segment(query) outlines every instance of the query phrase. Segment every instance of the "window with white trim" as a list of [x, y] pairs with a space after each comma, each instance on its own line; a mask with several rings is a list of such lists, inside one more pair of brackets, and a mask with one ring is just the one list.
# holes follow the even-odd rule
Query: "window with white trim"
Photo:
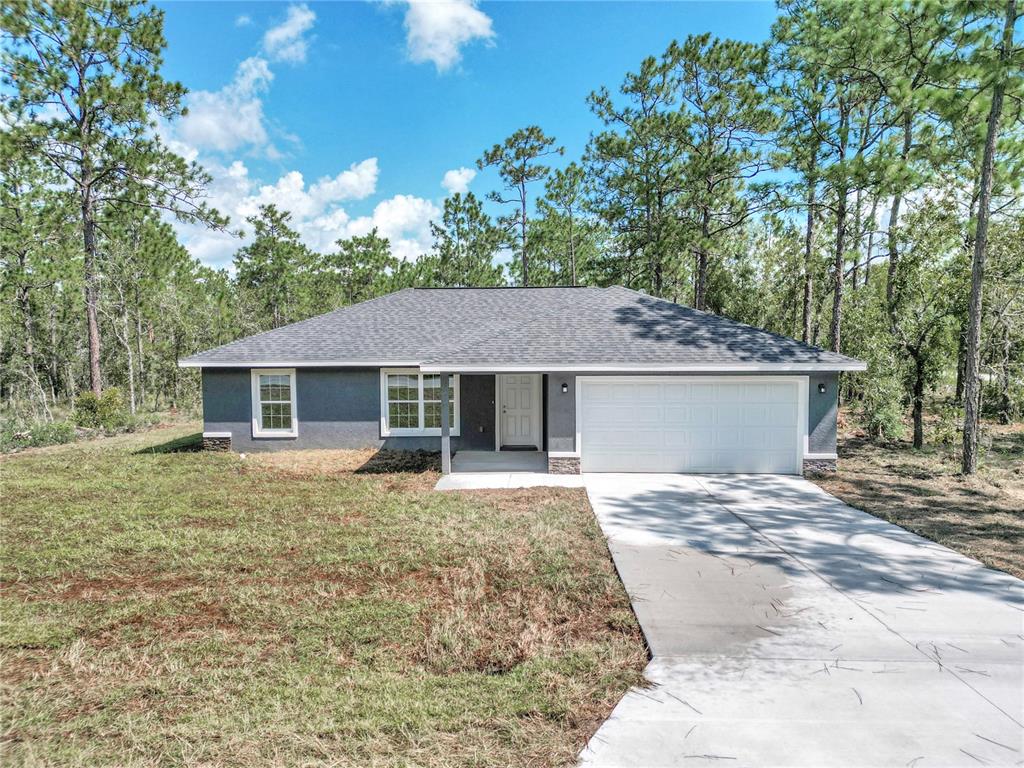
[[[441, 374], [424, 374], [415, 369], [381, 369], [381, 436], [440, 435], [441, 419]], [[449, 375], [449, 413], [450, 435], [459, 436], [459, 375]]]
[[253, 433], [254, 437], [296, 437], [298, 427], [296, 410], [295, 369], [254, 369], [251, 373], [252, 377]]

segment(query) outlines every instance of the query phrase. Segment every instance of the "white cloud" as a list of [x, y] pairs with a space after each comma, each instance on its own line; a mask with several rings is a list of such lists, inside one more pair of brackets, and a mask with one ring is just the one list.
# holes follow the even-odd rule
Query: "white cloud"
[[366, 198], [375, 192], [378, 173], [377, 158], [370, 158], [353, 164], [333, 177], [325, 177], [308, 186], [300, 171], [289, 171], [270, 184], [259, 184], [250, 177], [248, 169], [243, 162], [236, 160], [229, 165], [207, 164], [213, 180], [209, 188], [209, 204], [230, 217], [232, 230], [243, 229], [244, 235], [241, 240], [226, 233], [212, 231], [193, 225], [175, 223], [181, 240], [193, 255], [205, 263], [217, 267], [228, 267], [235, 252], [251, 240], [252, 234], [246, 218], [256, 215], [261, 205], [272, 204], [292, 214], [291, 225], [308, 247], [321, 252], [333, 251], [335, 240], [366, 234], [375, 228], [391, 241], [392, 253], [401, 259], [413, 260], [430, 250], [431, 245], [430, 222], [437, 219], [441, 212], [432, 201], [410, 195], [399, 194], [378, 203], [370, 214], [353, 218], [340, 203]]
[[432, 242], [430, 230], [430, 222], [437, 219], [441, 212], [435, 204], [428, 200], [410, 195], [398, 194], [377, 204], [371, 216], [363, 216], [350, 221], [345, 225], [343, 237], [366, 234], [375, 228], [381, 236], [390, 239], [391, 253], [400, 259], [410, 261], [415, 260], [430, 249]]
[[263, 38], [263, 50], [274, 61], [283, 61], [293, 63], [300, 63], [306, 61], [308, 42], [304, 35], [312, 28], [317, 15], [304, 4], [288, 6], [286, 19], [278, 25], [268, 29]]
[[379, 171], [377, 158], [373, 157], [351, 165], [348, 170], [343, 171], [333, 178], [325, 177], [312, 186], [310, 191], [314, 199], [327, 201], [336, 200], [363, 199], [375, 193]]
[[266, 147], [268, 143], [260, 94], [266, 91], [274, 76], [263, 58], [250, 57], [239, 64], [233, 81], [219, 91], [196, 91], [188, 96], [188, 113], [176, 124], [173, 139], [184, 143], [195, 149], [228, 152], [244, 147]]
[[433, 62], [438, 72], [447, 71], [461, 60], [461, 48], [474, 40], [492, 41], [495, 36], [491, 18], [477, 8], [475, 0], [409, 0], [404, 22], [407, 34], [407, 49], [410, 59], [416, 63]]
[[245, 14], [241, 14], [236, 18], [234, 23], [236, 27], [245, 27], [249, 26], [253, 23], [252, 19], [249, 15]]
[[469, 184], [476, 175], [476, 170], [465, 167], [460, 168], [449, 170], [444, 174], [441, 185], [450, 194], [466, 194]]

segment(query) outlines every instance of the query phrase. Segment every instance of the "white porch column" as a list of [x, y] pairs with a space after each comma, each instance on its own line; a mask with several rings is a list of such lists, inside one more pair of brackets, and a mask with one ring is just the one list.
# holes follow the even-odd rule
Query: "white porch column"
[[451, 474], [450, 424], [449, 413], [450, 394], [449, 383], [449, 374], [445, 372], [440, 372], [441, 398], [441, 446], [442, 474]]

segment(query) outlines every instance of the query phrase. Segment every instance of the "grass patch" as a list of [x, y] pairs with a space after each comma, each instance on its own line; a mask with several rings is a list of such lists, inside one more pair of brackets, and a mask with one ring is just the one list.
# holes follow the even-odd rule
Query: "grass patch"
[[959, 447], [929, 444], [917, 451], [906, 441], [877, 442], [867, 439], [852, 423], [840, 431], [838, 473], [811, 477], [820, 486], [848, 503], [1008, 573], [1024, 578], [1024, 425], [1005, 426], [985, 424], [991, 443], [986, 449], [977, 475], [968, 478], [960, 474]]
[[583, 492], [575, 488], [439, 494], [429, 455], [394, 473], [362, 471], [371, 456], [335, 451], [250, 455], [188, 452], [194, 425], [33, 451], [0, 459], [4, 496], [0, 564], [0, 677], [3, 687], [3, 764], [119, 765], [289, 765], [514, 766], [568, 764], [624, 691], [639, 680], [646, 658], [641, 637]]

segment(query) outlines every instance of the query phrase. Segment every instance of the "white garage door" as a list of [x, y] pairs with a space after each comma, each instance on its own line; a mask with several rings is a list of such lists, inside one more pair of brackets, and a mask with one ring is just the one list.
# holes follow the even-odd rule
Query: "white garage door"
[[804, 426], [801, 416], [801, 379], [780, 379], [650, 376], [646, 377], [581, 377], [579, 407], [582, 470], [588, 472], [799, 473]]

